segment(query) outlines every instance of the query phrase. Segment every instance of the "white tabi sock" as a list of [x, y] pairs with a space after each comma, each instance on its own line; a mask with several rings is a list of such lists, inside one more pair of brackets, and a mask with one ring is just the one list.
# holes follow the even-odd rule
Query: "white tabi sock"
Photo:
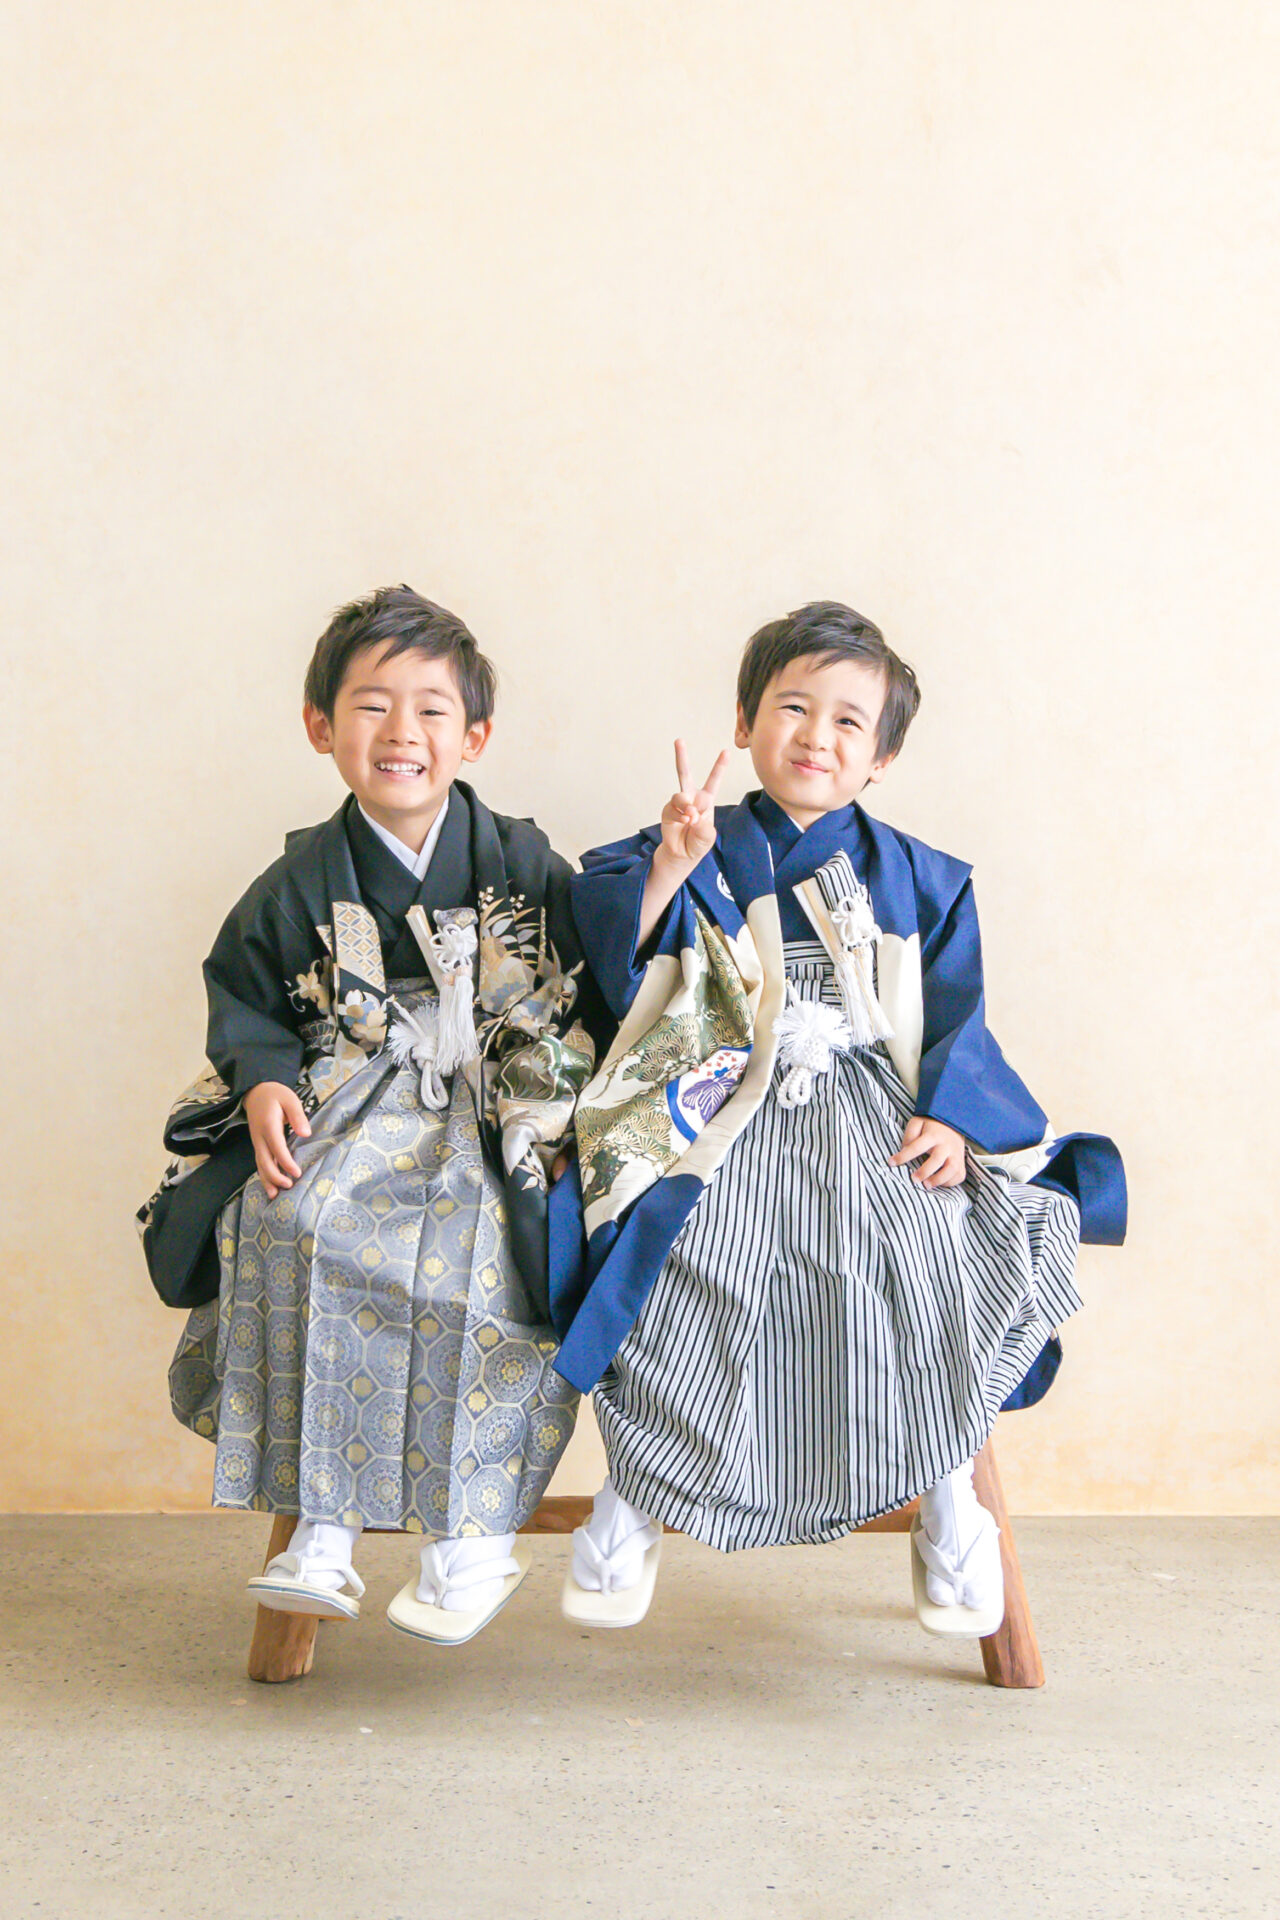
[[921, 1524], [929, 1540], [951, 1567], [950, 1576], [928, 1569], [925, 1583], [929, 1600], [936, 1605], [982, 1609], [999, 1598], [1003, 1584], [998, 1529], [991, 1514], [979, 1504], [973, 1485], [973, 1461], [968, 1461], [921, 1494], [919, 1504]]
[[511, 1557], [516, 1535], [508, 1533], [498, 1536], [449, 1537], [424, 1545], [421, 1557], [421, 1576], [415, 1593], [419, 1601], [450, 1611], [470, 1611], [493, 1606], [501, 1597], [503, 1582], [515, 1565]]
[[662, 1529], [618, 1494], [608, 1479], [593, 1501], [593, 1511], [584, 1527], [575, 1530], [572, 1567], [574, 1581], [582, 1590], [607, 1593], [626, 1590], [640, 1584], [646, 1550], [661, 1538]]
[[346, 1569], [351, 1567], [354, 1550], [362, 1530], [362, 1526], [348, 1527], [338, 1523], [300, 1520], [290, 1540], [287, 1552], [299, 1556], [301, 1576], [314, 1586], [337, 1592], [346, 1585]]

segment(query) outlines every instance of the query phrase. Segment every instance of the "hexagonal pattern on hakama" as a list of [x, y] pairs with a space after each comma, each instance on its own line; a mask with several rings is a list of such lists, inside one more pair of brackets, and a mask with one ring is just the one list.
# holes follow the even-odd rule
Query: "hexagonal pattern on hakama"
[[214, 1504], [302, 1512], [308, 1517], [452, 1535], [511, 1532], [532, 1515], [572, 1430], [578, 1395], [553, 1371], [556, 1341], [537, 1323], [508, 1245], [500, 1179], [485, 1163], [471, 1093], [458, 1075], [443, 1111], [422, 1108], [416, 1071], [396, 1069], [384, 1052], [353, 1074], [314, 1116], [312, 1136], [294, 1148], [303, 1173], [292, 1189], [269, 1202], [256, 1176], [225, 1209], [218, 1226], [222, 1279], [221, 1300], [191, 1314], [171, 1370], [173, 1410], [194, 1430], [217, 1436]]

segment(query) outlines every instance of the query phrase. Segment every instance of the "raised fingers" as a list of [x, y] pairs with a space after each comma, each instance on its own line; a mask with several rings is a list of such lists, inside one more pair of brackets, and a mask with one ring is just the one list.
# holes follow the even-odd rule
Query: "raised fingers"
[[675, 754], [678, 788], [681, 794], [687, 796], [692, 793], [692, 782], [686, 742], [678, 737], [675, 742]]
[[699, 794], [700, 799], [705, 796], [709, 798], [714, 795], [729, 763], [729, 754], [727, 749], [720, 752]]

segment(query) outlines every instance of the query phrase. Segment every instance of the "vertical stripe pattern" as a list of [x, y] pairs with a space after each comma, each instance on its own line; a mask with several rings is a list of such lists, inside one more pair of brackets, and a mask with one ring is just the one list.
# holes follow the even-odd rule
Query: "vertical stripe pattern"
[[[975, 1453], [1052, 1330], [1081, 1305], [1073, 1283], [1079, 1218], [1073, 1201], [974, 1165], [957, 1188], [927, 1191], [889, 1163], [914, 1105], [883, 1046], [839, 1057], [805, 1106], [784, 1109], [771, 1093], [735, 1144], [670, 1252], [640, 1316], [596, 1394], [597, 1412], [615, 1485], [628, 1502], [722, 1550], [834, 1539], [867, 1519], [900, 1506]], [[839, 1003], [829, 962], [821, 946], [808, 941], [787, 944], [787, 974], [799, 996]]]

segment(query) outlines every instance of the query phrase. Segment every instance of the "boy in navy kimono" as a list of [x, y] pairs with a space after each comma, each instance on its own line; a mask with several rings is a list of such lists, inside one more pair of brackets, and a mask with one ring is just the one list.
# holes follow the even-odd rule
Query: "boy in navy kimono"
[[915, 677], [869, 620], [827, 601], [765, 626], [747, 645], [740, 670], [735, 743], [750, 752], [760, 787], [735, 808], [714, 806], [726, 754], [698, 789], [677, 741], [678, 786], [655, 828], [587, 855], [572, 894], [583, 950], [622, 1028], [578, 1105], [582, 1231], [574, 1235], [568, 1181], [556, 1201], [554, 1298], [562, 1374], [595, 1397], [610, 1476], [575, 1544], [563, 1607], [574, 1620], [621, 1627], [643, 1617], [652, 1591], [664, 1521], [720, 1549], [830, 1539], [920, 1496], [912, 1559], [918, 1616], [931, 1632], [989, 1634], [1004, 1610], [997, 1527], [973, 1493], [972, 1462], [1003, 1405], [1028, 1405], [1048, 1388], [1061, 1353], [1054, 1330], [1079, 1304], [1073, 1278], [1078, 1237], [1118, 1241], [1125, 1216], [1122, 1168], [1112, 1143], [1088, 1136], [1058, 1138], [986, 1029], [978, 924], [968, 867], [865, 814], [857, 796], [887, 773], [920, 702]]
[[532, 822], [492, 814], [458, 773], [482, 755], [493, 727], [494, 672], [460, 619], [402, 586], [342, 608], [318, 643], [306, 679], [305, 726], [313, 749], [332, 758], [350, 793], [332, 819], [297, 834], [231, 912], [206, 963], [209, 1069], [176, 1104], [165, 1134], [176, 1161], [142, 1219], [153, 1279], [166, 1300], [192, 1309], [170, 1373], [176, 1417], [215, 1442], [214, 1504], [299, 1514], [290, 1545], [249, 1588], [268, 1607], [352, 1620], [363, 1588], [351, 1561], [362, 1527], [402, 1528], [425, 1536], [420, 1568], [389, 1609], [393, 1625], [443, 1645], [470, 1639], [512, 1595], [527, 1565], [516, 1532], [535, 1509], [573, 1427], [578, 1395], [557, 1372], [547, 1296], [547, 1181], [595, 1053], [579, 1011], [581, 975], [565, 865]]

